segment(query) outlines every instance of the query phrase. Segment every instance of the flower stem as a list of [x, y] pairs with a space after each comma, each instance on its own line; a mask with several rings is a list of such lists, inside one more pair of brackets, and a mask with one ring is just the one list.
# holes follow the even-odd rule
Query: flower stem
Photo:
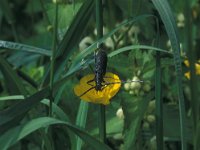
[[54, 72], [55, 56], [56, 47], [57, 43], [57, 24], [58, 26], [57, 22], [58, 24], [57, 18], [58, 20], [58, 5], [56, 2], [55, 7], [55, 13], [54, 28], [54, 35], [53, 40], [52, 51], [51, 62], [50, 66], [51, 64], [50, 73], [50, 87], [51, 93], [49, 107], [49, 116], [52, 116], [52, 111], [53, 95], [53, 88]]
[[101, 105], [103, 104], [99, 105], [99, 116], [100, 114], [99, 119], [99, 132], [100, 140], [104, 143], [106, 143], [106, 122], [105, 109], [105, 105]]
[[[97, 36], [97, 40], [103, 37], [103, 11], [102, 0], [96, 0], [96, 20]], [[101, 104], [99, 107], [99, 132], [100, 140], [104, 143], [106, 143], [106, 126], [105, 111], [105, 106]]]

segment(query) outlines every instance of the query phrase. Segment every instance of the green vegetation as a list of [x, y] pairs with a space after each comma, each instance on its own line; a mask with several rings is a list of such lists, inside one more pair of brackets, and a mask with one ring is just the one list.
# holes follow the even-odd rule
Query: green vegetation
[[[200, 3], [196, 0], [167, 0], [110, 0], [106, 1], [96, 0], [28, 0], [0, 0], [0, 150], [95, 150], [198, 150], [200, 146], [200, 102], [198, 97], [200, 92], [200, 55], [199, 51], [200, 45], [199, 24], [200, 26]], [[110, 104], [106, 105], [96, 103], [89, 103], [84, 101], [74, 93], [74, 87], [79, 83], [81, 78], [89, 74], [94, 74], [94, 53], [103, 42], [108, 56], [108, 64], [107, 71], [118, 75], [122, 82], [120, 90], [115, 96], [110, 98]], [[134, 80], [139, 80], [144, 82], [130, 82]]]

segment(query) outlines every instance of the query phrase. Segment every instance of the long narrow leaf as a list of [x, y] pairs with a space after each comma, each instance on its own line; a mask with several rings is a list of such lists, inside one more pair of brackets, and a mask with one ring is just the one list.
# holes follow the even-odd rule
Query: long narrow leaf
[[[85, 126], [87, 118], [88, 108], [89, 104], [87, 102], [81, 101], [79, 107], [77, 116], [76, 121], [76, 125], [80, 127], [85, 128]], [[76, 150], [81, 150], [82, 144], [83, 143], [81, 139], [78, 137], [77, 136]]]
[[0, 40], [0, 48], [4, 48], [12, 50], [17, 50], [21, 51], [34, 53], [48, 56], [51, 56], [51, 51], [44, 49], [28, 45], [14, 42], [4, 41]]
[[185, 111], [185, 105], [183, 93], [182, 78], [182, 72], [180, 54], [180, 45], [179, 41], [177, 37], [177, 29], [175, 21], [168, 3], [166, 0], [152, 0], [152, 1], [159, 13], [164, 24], [168, 35], [172, 46], [174, 57], [174, 62], [175, 66], [177, 83], [178, 91], [179, 106], [180, 116], [181, 135], [181, 140], [182, 150], [186, 150], [187, 148], [185, 139], [186, 133], [186, 124], [185, 126], [186, 121], [185, 116], [186, 118]]
[[1, 56], [0, 57], [0, 68], [3, 75], [5, 79], [6, 84], [8, 89], [11, 94], [19, 94], [26, 95], [27, 92], [26, 92], [25, 88], [22, 83], [22, 79], [18, 77], [17, 73], [13, 70], [7, 61]]
[[6, 150], [11, 146], [22, 139], [23, 138], [33, 132], [41, 128], [46, 127], [50, 125], [58, 124], [66, 126], [67, 128], [79, 136], [83, 140], [92, 147], [97, 150], [111, 150], [109, 147], [97, 140], [86, 132], [67, 122], [52, 118], [48, 117], [42, 117], [30, 121], [27, 123], [23, 125], [13, 128], [4, 134], [0, 136], [0, 149], [2, 150]]
[[[92, 14], [92, 12], [94, 5], [94, 1], [92, 0], [86, 0], [88, 1], [84, 1], [84, 3], [79, 10], [77, 14], [72, 22], [63, 38], [56, 51], [56, 56], [57, 58], [55, 64], [55, 79], [57, 79], [60, 74], [63, 70], [63, 69], [71, 54], [74, 49], [78, 44], [85, 29]], [[49, 75], [49, 71], [48, 70], [46, 77], [45, 77], [43, 85], [46, 85], [48, 82]], [[81, 28], [80, 26], [81, 24]]]
[[25, 114], [39, 102], [46, 97], [49, 96], [50, 91], [49, 88], [46, 88], [44, 89], [21, 101], [15, 104], [7, 109], [0, 112], [0, 133], [1, 133], [7, 130], [13, 126], [17, 125], [19, 121], [23, 118]]

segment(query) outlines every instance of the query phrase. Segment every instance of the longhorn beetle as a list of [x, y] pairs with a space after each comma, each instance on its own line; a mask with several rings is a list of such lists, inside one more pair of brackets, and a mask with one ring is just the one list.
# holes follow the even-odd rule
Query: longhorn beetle
[[[102, 91], [105, 86], [111, 84], [127, 83], [126, 82], [126, 80], [124, 83], [124, 81], [108, 83], [104, 81], [105, 76], [106, 72], [107, 64], [107, 55], [104, 49], [106, 48], [102, 45], [100, 45], [97, 52], [95, 52], [95, 74], [94, 79], [88, 81], [87, 84], [91, 85], [92, 87], [87, 90], [78, 97], [81, 97], [82, 96], [91, 90], [94, 89], [97, 91]], [[95, 86], [94, 86], [91, 84], [90, 83], [94, 81], [95, 82]], [[142, 81], [129, 81], [132, 82], [144, 82]], [[105, 84], [102, 84], [103, 83]]]

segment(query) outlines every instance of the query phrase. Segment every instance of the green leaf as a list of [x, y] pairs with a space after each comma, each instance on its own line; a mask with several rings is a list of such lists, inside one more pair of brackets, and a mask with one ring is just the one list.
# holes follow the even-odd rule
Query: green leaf
[[23, 118], [26, 113], [43, 99], [46, 97], [48, 97], [50, 92], [49, 88], [46, 88], [42, 90], [19, 102], [13, 105], [7, 109], [4, 110], [0, 112], [0, 119], [1, 117], [0, 124], [0, 133], [4, 132], [13, 126], [14, 126]]
[[177, 29], [175, 20], [172, 14], [172, 12], [168, 3], [168, 1], [164, 0], [152, 0], [152, 1], [160, 15], [163, 22], [165, 26], [165, 28], [169, 37], [173, 51], [174, 58], [174, 62], [176, 74], [177, 83], [176, 84], [178, 88], [178, 93], [180, 117], [180, 123], [181, 129], [180, 127], [181, 133], [181, 142], [182, 150], [186, 150], [187, 148], [185, 137], [186, 135], [185, 130], [186, 132], [186, 127], [185, 123], [186, 121], [185, 116], [186, 118], [184, 96], [183, 97], [182, 73], [181, 61], [180, 54], [180, 45], [179, 41], [177, 37], [178, 33], [177, 34]]
[[[88, 109], [89, 105], [88, 102], [81, 101], [79, 107], [77, 116], [76, 121], [76, 125], [80, 127], [85, 128], [87, 117]], [[79, 138], [77, 138], [76, 149], [77, 150], [81, 150], [82, 144], [83, 143], [81, 139]]]
[[[150, 17], [154, 18], [156, 16], [150, 15], [143, 15], [138, 17], [132, 18], [128, 19], [130, 20], [125, 20], [124, 22], [120, 24], [115, 28], [107, 34], [97, 41], [95, 42], [87, 48], [81, 51], [73, 60], [72, 64], [69, 69], [69, 71], [72, 69], [78, 64], [81, 66], [83, 62], [82, 61], [86, 56], [90, 54], [96, 49], [97, 49], [97, 45], [103, 43], [107, 38], [112, 36], [113, 35], [122, 28], [122, 27], [135, 22], [145, 18], [152, 18]], [[123, 50], [123, 48], [119, 50], [119, 52], [116, 52], [116, 53], [120, 53], [121, 50], [122, 51], [130, 50], [133, 47], [127, 47], [125, 48]], [[156, 48], [154, 47], [150, 47], [146, 46], [146, 47], [144, 46], [143, 48], [148, 48], [156, 50]], [[157, 49], [159, 52], [159, 50], [164, 52], [168, 52], [166, 51], [161, 49]], [[116, 55], [114, 51], [113, 54], [109, 55], [109, 57], [112, 57], [112, 55]]]
[[2, 135], [1, 134], [0, 141], [0, 149], [2, 150], [6, 150], [11, 146], [19, 141], [26, 136], [35, 131], [41, 128], [46, 127], [50, 125], [58, 124], [66, 126], [67, 128], [79, 136], [83, 140], [92, 147], [97, 150], [111, 150], [108, 146], [95, 139], [95, 138], [91, 136], [86, 132], [71, 124], [67, 122], [52, 118], [48, 117], [43, 117], [35, 119], [34, 119], [24, 124], [13, 128]]
[[4, 41], [0, 40], [0, 48], [4, 48], [12, 50], [17, 50], [21, 51], [34, 53], [48, 56], [51, 56], [51, 51], [44, 49], [28, 45], [18, 43], [14, 42]]
[[[89, 20], [92, 14], [93, 9], [94, 5], [94, 1], [92, 0], [89, 0], [85, 1], [74, 18], [72, 22], [62, 40], [58, 46], [57, 50], [56, 51], [56, 56], [57, 58], [55, 64], [55, 79], [57, 79], [62, 71], [73, 51], [78, 44], [84, 31], [87, 26]], [[45, 86], [48, 82], [49, 74], [49, 69], [43, 83]]]
[[22, 95], [14, 95], [10, 96], [0, 97], [0, 101], [14, 100], [23, 100], [24, 98], [24, 96]]
[[26, 95], [27, 92], [26, 92], [25, 88], [22, 83], [22, 79], [18, 77], [17, 73], [13, 70], [7, 61], [1, 56], [0, 57], [0, 68], [5, 80], [6, 84], [7, 87], [9, 92], [12, 94], [19, 94]]
[[171, 52], [161, 49], [153, 47], [154, 46], [139, 45], [130, 45], [132, 46], [127, 46], [114, 51], [109, 54], [108, 57], [112, 57], [118, 54], [122, 53], [126, 51], [132, 50], [143, 49], [150, 50], [159, 51], [164, 53], [168, 53], [171, 54]]

